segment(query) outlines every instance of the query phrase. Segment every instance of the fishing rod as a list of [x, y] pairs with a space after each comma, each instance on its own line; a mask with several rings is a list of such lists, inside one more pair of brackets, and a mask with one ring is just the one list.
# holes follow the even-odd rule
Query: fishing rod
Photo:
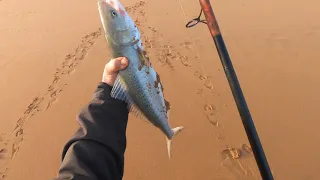
[[[214, 14], [209, 0], [199, 0], [202, 9], [199, 16], [188, 23], [186, 26], [188, 28], [192, 27], [199, 23], [203, 23], [207, 25], [216, 47], [228, 81], [235, 101], [245, 129], [246, 133], [254, 154], [255, 159], [257, 163], [261, 176], [265, 180], [273, 180], [273, 177], [265, 155], [262, 145], [260, 141], [253, 121], [251, 116], [244, 96], [235, 72], [230, 58], [225, 44], [218, 25], [216, 18]], [[202, 12], [205, 16], [206, 20], [200, 20]]]

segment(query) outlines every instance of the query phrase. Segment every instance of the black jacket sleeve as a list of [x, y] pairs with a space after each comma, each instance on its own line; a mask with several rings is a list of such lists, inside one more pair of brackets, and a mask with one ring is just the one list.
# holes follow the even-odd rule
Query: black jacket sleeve
[[60, 168], [57, 180], [116, 180], [122, 179], [124, 167], [124, 154], [126, 146], [126, 129], [128, 117], [128, 113], [127, 104], [121, 101], [111, 98], [110, 94], [112, 87], [104, 83], [100, 83], [94, 95], [93, 100], [79, 113], [78, 120], [80, 127], [74, 137], [67, 142], [64, 148], [62, 156], [62, 164]]

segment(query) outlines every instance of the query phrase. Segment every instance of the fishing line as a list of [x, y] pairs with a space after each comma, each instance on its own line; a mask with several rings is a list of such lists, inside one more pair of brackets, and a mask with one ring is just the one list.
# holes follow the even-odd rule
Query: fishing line
[[[196, 43], [193, 37], [192, 38], [192, 34], [188, 31], [189, 35], [190, 36], [188, 37], [192, 39], [193, 47], [196, 53], [198, 61], [199, 61], [201, 68], [202, 71], [204, 76], [207, 77], [207, 76], [202, 63], [201, 62], [201, 58], [199, 52], [198, 52]], [[177, 0], [181, 10], [183, 17], [184, 15], [185, 22], [187, 22], [186, 27], [189, 23], [189, 26], [191, 22], [195, 21], [197, 22], [198, 23], [192, 24], [191, 23], [191, 27], [192, 27], [197, 24], [200, 22], [198, 22], [197, 21], [199, 20], [201, 22], [200, 18], [202, 14], [202, 9], [199, 16], [199, 17], [189, 22], [188, 21], [186, 14], [182, 5], [181, 0]], [[201, 23], [206, 23], [206, 21], [202, 20], [203, 22]]]
[[[205, 20], [201, 20], [201, 18], [203, 10], [201, 9], [199, 16], [188, 22], [188, 20], [186, 14], [182, 5], [181, 0], [177, 0], [180, 7], [182, 13], [185, 19], [186, 24], [186, 28], [190, 28], [198, 24], [198, 23], [202, 23], [207, 24], [207, 21]], [[202, 63], [201, 62], [201, 58], [199, 52], [198, 52], [196, 43], [190, 32], [188, 30], [189, 36], [189, 38], [191, 38], [193, 42], [193, 48], [195, 49], [199, 63], [201, 67], [201, 68], [203, 74], [201, 75], [205, 77], [206, 79], [207, 77], [207, 76]], [[220, 114], [218, 111], [217, 119], [220, 119]], [[195, 24], [192, 24], [193, 23]]]
[[[186, 28], [190, 28], [198, 24], [198, 23], [202, 23], [207, 24], [206, 20], [201, 20], [202, 12], [203, 12], [201, 8], [201, 10], [199, 16], [190, 21], [188, 21], [188, 19], [186, 15], [185, 11], [182, 5], [181, 0], [177, 0], [180, 7], [181, 11], [186, 23]], [[198, 60], [201, 67], [202, 73], [203, 73], [202, 75], [207, 78], [207, 76], [204, 69], [203, 64], [201, 62], [201, 58], [199, 52], [198, 52], [196, 43], [193, 37], [192, 36], [191, 32], [188, 31], [189, 35], [189, 39], [190, 37], [192, 40], [193, 47], [196, 53], [197, 57]], [[176, 176], [177, 179], [178, 177], [176, 171], [176, 169], [174, 172]], [[217, 118], [220, 119], [220, 116], [219, 113]], [[215, 129], [214, 132], [218, 133], [219, 134]], [[215, 135], [216, 137], [218, 136], [216, 135]], [[229, 145], [228, 143], [227, 145]]]

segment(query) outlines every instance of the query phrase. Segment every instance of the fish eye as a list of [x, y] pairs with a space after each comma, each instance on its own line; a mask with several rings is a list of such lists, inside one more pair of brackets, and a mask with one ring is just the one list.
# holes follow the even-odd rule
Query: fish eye
[[117, 16], [117, 13], [113, 10], [112, 9], [111, 14], [114, 18], [115, 17]]

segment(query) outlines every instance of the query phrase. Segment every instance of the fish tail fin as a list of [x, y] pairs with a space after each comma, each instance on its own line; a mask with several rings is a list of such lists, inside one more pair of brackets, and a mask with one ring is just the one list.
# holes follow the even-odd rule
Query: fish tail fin
[[172, 138], [174, 138], [178, 133], [179, 135], [179, 131], [180, 132], [185, 128], [182, 126], [180, 126], [172, 129], [173, 135], [171, 138], [171, 139], [169, 139], [166, 137], [167, 144], [167, 148], [169, 159], [171, 158], [171, 149]]

